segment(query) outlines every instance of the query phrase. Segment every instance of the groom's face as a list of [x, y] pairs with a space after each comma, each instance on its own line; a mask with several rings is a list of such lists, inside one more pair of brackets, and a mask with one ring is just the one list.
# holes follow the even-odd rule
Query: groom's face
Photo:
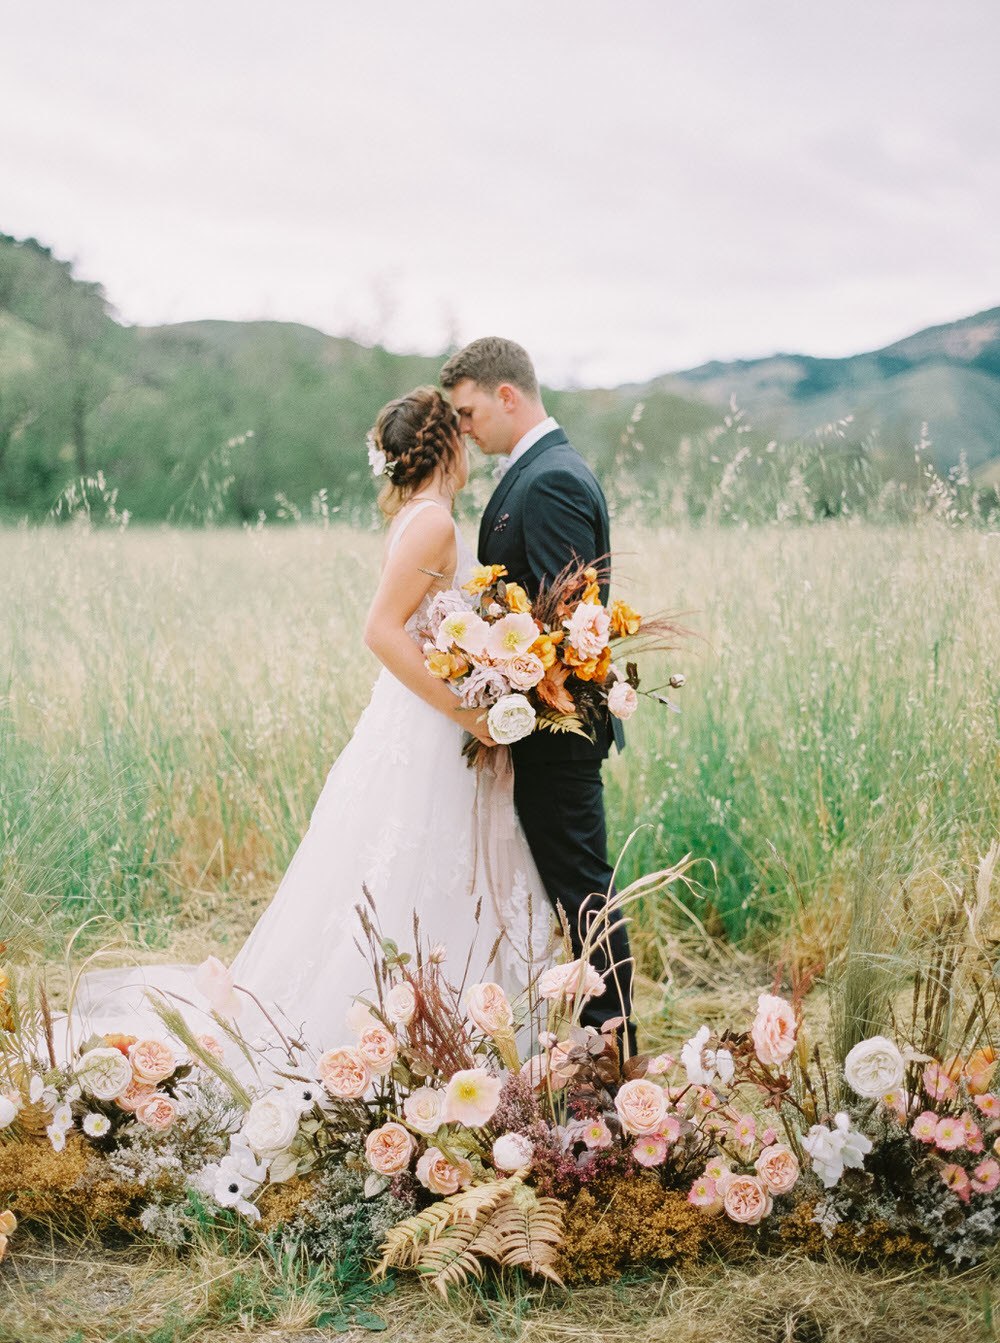
[[485, 455], [505, 455], [511, 451], [518, 436], [514, 431], [510, 397], [504, 395], [510, 388], [503, 384], [494, 391], [488, 391], [471, 379], [463, 379], [452, 388], [450, 394], [452, 405], [458, 415], [460, 433], [473, 439]]

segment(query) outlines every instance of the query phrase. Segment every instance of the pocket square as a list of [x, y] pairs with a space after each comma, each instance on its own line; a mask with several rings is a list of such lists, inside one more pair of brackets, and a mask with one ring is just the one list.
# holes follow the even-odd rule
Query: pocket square
[[491, 529], [495, 532], [499, 532], [504, 530], [510, 518], [509, 513], [503, 513]]

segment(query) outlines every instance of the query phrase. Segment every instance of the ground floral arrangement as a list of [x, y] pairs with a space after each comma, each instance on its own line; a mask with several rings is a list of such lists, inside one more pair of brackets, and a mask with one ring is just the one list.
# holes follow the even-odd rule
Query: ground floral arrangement
[[[194, 978], [217, 1023], [217, 1034], [193, 1034], [177, 1004], [159, 1001], [163, 1031], [154, 1039], [112, 1033], [82, 1040], [65, 1063], [57, 1060], [56, 1030], [40, 980], [0, 973], [0, 1257], [16, 1249], [16, 1221], [123, 1228], [180, 1250], [208, 1223], [227, 1225], [271, 1248], [352, 1266], [357, 1279], [376, 1284], [394, 1271], [414, 1272], [440, 1292], [488, 1271], [513, 1269], [558, 1283], [610, 1280], [632, 1265], [683, 1265], [710, 1251], [738, 1257], [769, 1250], [835, 1251], [907, 1263], [974, 1264], [995, 1244], [1000, 1224], [1000, 1084], [990, 1032], [997, 1019], [997, 979], [975, 936], [939, 946], [912, 986], [912, 1011], [888, 1033], [862, 1038], [836, 1063], [807, 1032], [797, 994], [760, 993], [754, 1020], [721, 1031], [704, 1024], [677, 1052], [620, 1059], [616, 1036], [578, 1025], [583, 1003], [608, 989], [585, 959], [558, 965], [536, 975], [524, 1003], [511, 1004], [497, 983], [453, 984], [445, 948], [402, 953], [361, 907], [373, 965], [373, 991], [351, 1011], [347, 1040], [317, 1054], [283, 1034], [283, 1053], [265, 1069], [238, 1027], [245, 996], [219, 961], [208, 959]], [[962, 1048], [943, 1049], [959, 987], [972, 1007], [961, 1012]], [[977, 908], [962, 914], [975, 933]]]

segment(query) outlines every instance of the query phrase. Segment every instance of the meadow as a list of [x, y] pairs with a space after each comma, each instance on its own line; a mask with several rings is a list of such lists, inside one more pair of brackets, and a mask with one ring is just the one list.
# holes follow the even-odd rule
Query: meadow
[[[916, 900], [960, 887], [998, 834], [1000, 769], [1000, 535], [929, 522], [895, 527], [840, 521], [812, 527], [617, 529], [616, 591], [644, 610], [673, 612], [694, 634], [644, 669], [650, 687], [681, 671], [688, 683], [672, 696], [681, 712], [643, 701], [623, 754], [606, 767], [609, 832], [627, 878], [691, 855], [698, 861], [685, 907], [663, 900], [635, 911], [644, 1042], [676, 1041], [710, 1009], [745, 1007], [776, 978], [833, 979], [843, 968], [855, 909], [897, 909], [900, 890]], [[294, 851], [324, 777], [366, 702], [375, 666], [360, 637], [382, 543], [373, 530], [308, 525], [205, 531], [49, 527], [0, 532], [0, 937], [15, 960], [50, 960], [86, 920], [85, 945], [118, 943], [167, 960], [233, 955]], [[385, 1305], [393, 1337], [647, 1338], [789, 1340], [920, 1337], [993, 1338], [994, 1289], [981, 1270], [951, 1282], [857, 1274], [829, 1265], [790, 1262], [757, 1270], [752, 1266], [574, 1292], [571, 1300], [474, 1289], [449, 1308], [402, 1291]], [[60, 1248], [41, 1240], [25, 1246], [0, 1322], [0, 1339], [220, 1339], [245, 1328], [261, 1339], [296, 1336], [315, 1319], [316, 1282], [302, 1266], [249, 1264], [205, 1248], [182, 1266], [147, 1252]], [[109, 1284], [95, 1305], [92, 1281]]]

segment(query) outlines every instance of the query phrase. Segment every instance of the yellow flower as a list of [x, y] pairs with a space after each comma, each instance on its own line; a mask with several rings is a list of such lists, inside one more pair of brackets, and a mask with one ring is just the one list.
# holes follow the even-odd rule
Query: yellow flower
[[506, 576], [507, 571], [504, 565], [480, 565], [475, 568], [469, 580], [463, 585], [463, 589], [472, 594], [481, 593], [491, 586], [500, 578]]
[[546, 670], [550, 669], [556, 662], [556, 646], [561, 643], [564, 637], [564, 631], [558, 631], [551, 633], [542, 633], [535, 641], [529, 651], [540, 658]]
[[612, 635], [622, 637], [638, 633], [641, 622], [641, 615], [622, 600], [614, 600], [610, 611]]
[[425, 665], [432, 676], [444, 680], [458, 679], [469, 670], [469, 663], [460, 654], [437, 650], [433, 650], [426, 658]]
[[600, 605], [598, 574], [596, 568], [589, 566], [582, 573], [587, 585], [580, 600], [585, 603]]
[[514, 613], [529, 613], [531, 609], [531, 603], [523, 587], [516, 583], [507, 583], [506, 588], [506, 594], [505, 599], [510, 611]]

